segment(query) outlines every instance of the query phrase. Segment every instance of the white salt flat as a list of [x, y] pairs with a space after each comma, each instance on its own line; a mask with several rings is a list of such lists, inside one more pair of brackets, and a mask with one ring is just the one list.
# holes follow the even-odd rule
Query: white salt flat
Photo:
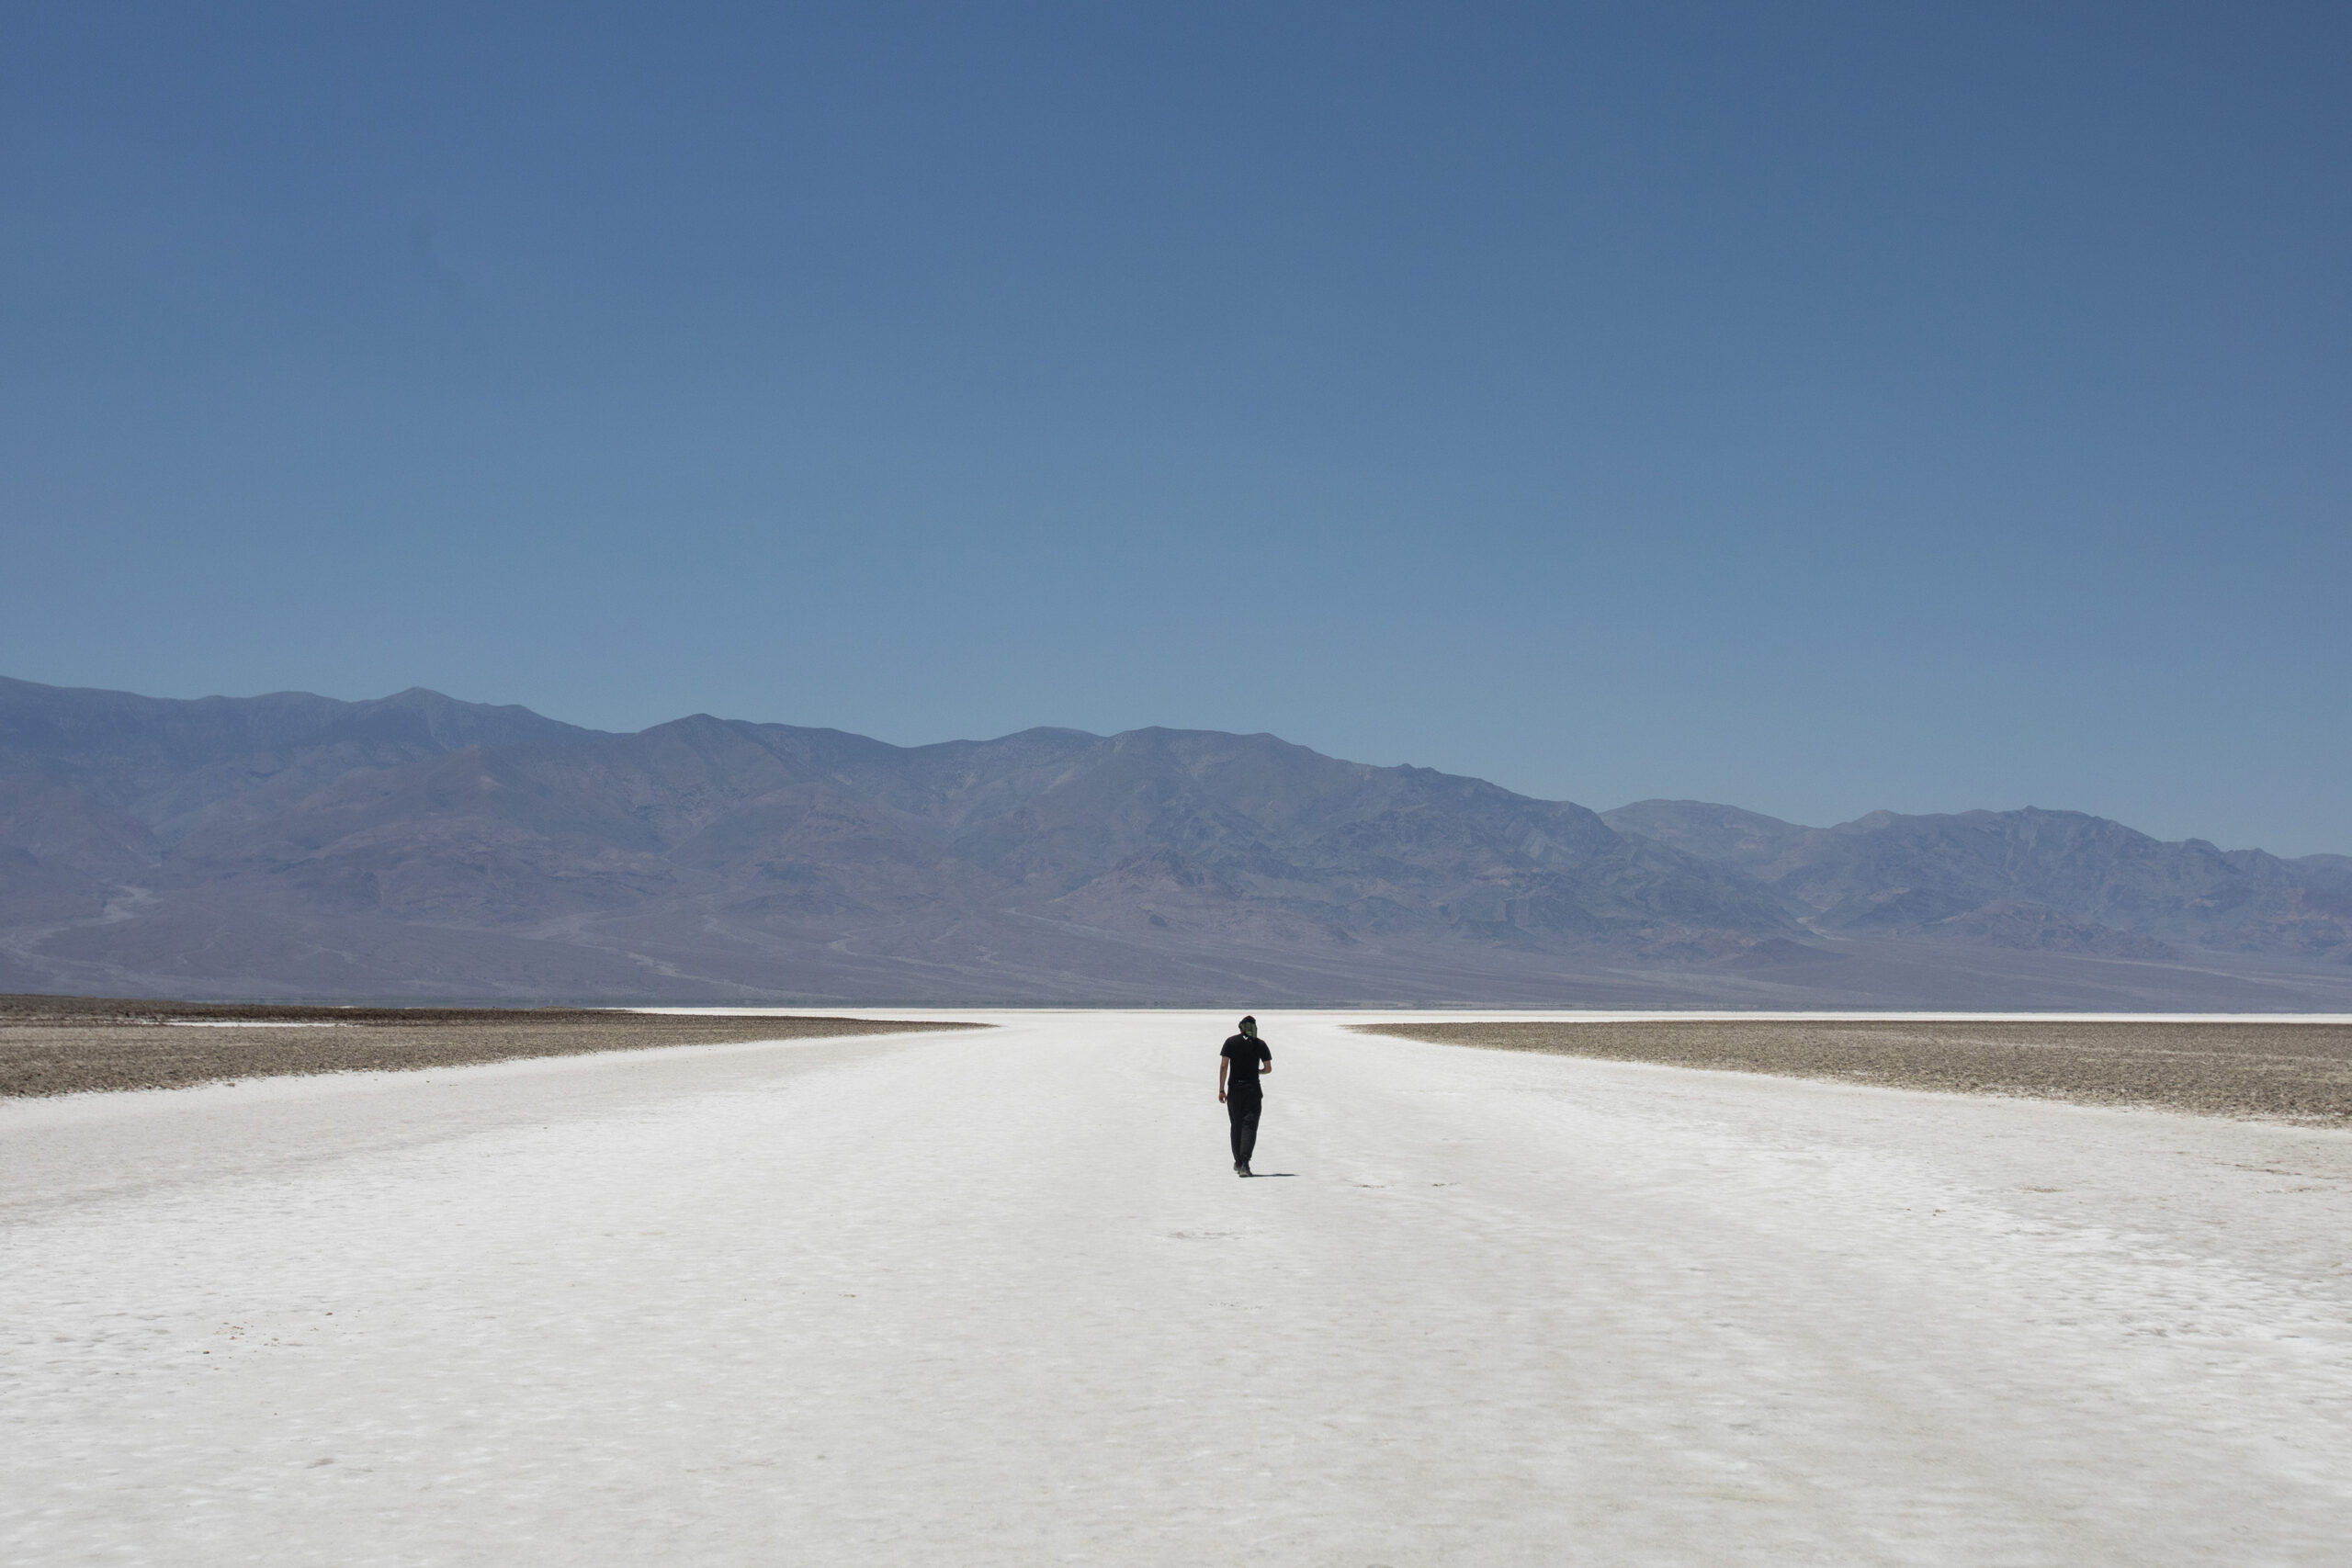
[[1233, 1013], [985, 1013], [995, 1031], [639, 1053], [0, 1105], [0, 1561], [33, 1563], [1122, 1564], [2337, 1564], [2352, 1534], [2352, 1134], [1440, 1046], [1345, 1033], [1340, 1017], [1258, 1013], [1276, 1052], [1254, 1181], [1233, 1179], [1215, 1058]]

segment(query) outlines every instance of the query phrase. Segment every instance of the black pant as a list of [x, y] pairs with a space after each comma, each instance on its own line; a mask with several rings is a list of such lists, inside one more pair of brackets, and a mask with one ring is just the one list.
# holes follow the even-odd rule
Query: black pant
[[1245, 1098], [1229, 1093], [1227, 1101], [1231, 1131], [1231, 1147], [1236, 1164], [1247, 1166], [1254, 1150], [1263, 1097], [1255, 1094]]

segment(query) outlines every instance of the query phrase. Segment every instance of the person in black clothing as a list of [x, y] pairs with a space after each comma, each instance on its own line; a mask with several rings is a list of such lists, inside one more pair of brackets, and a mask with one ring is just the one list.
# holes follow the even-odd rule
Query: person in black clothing
[[1254, 1016], [1241, 1018], [1238, 1033], [1227, 1039], [1221, 1050], [1218, 1076], [1218, 1100], [1227, 1106], [1235, 1174], [1245, 1178], [1252, 1175], [1250, 1166], [1262, 1105], [1261, 1076], [1272, 1070], [1270, 1048], [1258, 1035]]

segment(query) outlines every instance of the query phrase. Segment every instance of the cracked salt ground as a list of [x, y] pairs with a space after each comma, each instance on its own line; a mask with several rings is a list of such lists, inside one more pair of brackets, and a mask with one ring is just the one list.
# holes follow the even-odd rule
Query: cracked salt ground
[[[1292, 1179], [1238, 1182], [1227, 1169], [1213, 1057], [1226, 1015], [993, 1015], [997, 1032], [370, 1079], [283, 1081], [266, 1105], [198, 1093], [0, 1105], [10, 1180], [0, 1274], [0, 1561], [58, 1563], [1190, 1563], [1230, 1558], [1303, 1565], [1537, 1563], [2335, 1563], [2352, 1524], [2352, 1138], [2342, 1134], [1453, 1048], [1341, 1033], [1336, 1019], [1265, 1018], [1278, 1054], [1260, 1164]], [[119, 1174], [143, 1149], [159, 1171], [131, 1186]]]

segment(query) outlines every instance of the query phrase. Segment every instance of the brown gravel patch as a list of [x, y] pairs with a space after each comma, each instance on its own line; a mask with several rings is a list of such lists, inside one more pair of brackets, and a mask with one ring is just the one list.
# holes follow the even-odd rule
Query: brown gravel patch
[[1359, 1032], [1427, 1042], [1835, 1080], [1909, 1089], [2020, 1096], [2331, 1126], [2352, 1126], [2352, 1025], [2276, 1021], [2187, 1022], [2133, 1021], [1822, 1021], [1692, 1020], [1686, 1021], [1536, 1021], [1400, 1023], [1351, 1026]]
[[[0, 997], [0, 1097], [179, 1087], [268, 1076], [440, 1067], [515, 1059], [661, 1047], [979, 1028], [977, 1023], [788, 1016], [739, 1018], [629, 1013], [582, 1009], [356, 1009], [162, 1002], [13, 995]], [[235, 1027], [237, 1023], [299, 1024], [310, 1027]]]

